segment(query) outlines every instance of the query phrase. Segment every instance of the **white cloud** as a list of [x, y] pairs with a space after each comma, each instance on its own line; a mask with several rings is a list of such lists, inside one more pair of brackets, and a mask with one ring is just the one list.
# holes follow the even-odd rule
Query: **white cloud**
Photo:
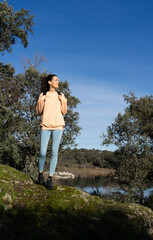
[[[71, 83], [70, 86], [72, 93], [75, 97], [78, 97], [81, 102], [78, 106], [77, 110], [80, 115], [80, 119], [79, 124], [82, 128], [81, 135], [77, 139], [78, 147], [95, 148], [102, 149], [101, 142], [102, 141], [99, 136], [104, 132], [106, 132], [107, 126], [111, 124], [119, 112], [124, 110], [125, 104], [121, 93], [115, 89], [110, 89], [106, 86], [102, 86], [102, 84], [93, 83], [88, 85], [79, 83], [80, 84], [75, 84]], [[111, 148], [112, 150], [112, 145]]]
[[[104, 80], [94, 79], [90, 79], [82, 78], [83, 80], [78, 79], [71, 76], [70, 88], [74, 96], [79, 98], [82, 103], [78, 105], [77, 110], [79, 112], [80, 116], [79, 124], [82, 128], [81, 135], [77, 139], [76, 143], [77, 143], [79, 148], [83, 147], [90, 149], [94, 148], [112, 150], [116, 148], [112, 144], [108, 147], [100, 145], [102, 140], [99, 136], [106, 132], [107, 127], [113, 123], [118, 113], [121, 112], [123, 113], [126, 106], [123, 98], [123, 94], [128, 94], [131, 90], [121, 85], [120, 86], [114, 85], [116, 84], [111, 85]], [[141, 90], [141, 92], [137, 90], [137, 92], [135, 92], [136, 96], [143, 96], [147, 94]]]

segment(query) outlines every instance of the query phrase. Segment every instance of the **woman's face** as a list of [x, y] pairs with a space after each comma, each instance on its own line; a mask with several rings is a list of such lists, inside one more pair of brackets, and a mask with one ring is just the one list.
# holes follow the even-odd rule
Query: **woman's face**
[[52, 81], [48, 81], [49, 85], [50, 85], [54, 88], [56, 88], [54, 89], [58, 88], [59, 84], [59, 80], [57, 76], [53, 76]]

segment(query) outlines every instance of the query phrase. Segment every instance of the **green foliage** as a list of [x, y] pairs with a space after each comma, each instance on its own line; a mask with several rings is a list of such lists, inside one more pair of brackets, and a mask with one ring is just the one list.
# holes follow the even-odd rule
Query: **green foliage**
[[14, 45], [17, 41], [17, 39], [20, 39], [24, 47], [27, 47], [28, 43], [28, 39], [27, 39], [29, 31], [31, 33], [33, 33], [32, 28], [34, 23], [33, 22], [33, 15], [29, 15], [29, 11], [22, 8], [20, 11], [13, 12], [13, 9], [10, 5], [9, 7], [7, 1], [3, 1], [5, 2], [0, 2], [0, 52], [2, 52], [6, 51], [11, 52], [12, 50], [12, 45]]
[[79, 99], [71, 95], [71, 91], [69, 87], [69, 83], [66, 81], [62, 82], [61, 80], [60, 85], [58, 90], [62, 92], [65, 96], [67, 99], [68, 105], [68, 109], [67, 113], [64, 117], [65, 121], [64, 134], [62, 140], [62, 145], [60, 146], [76, 146], [75, 144], [75, 140], [77, 136], [80, 132], [81, 128], [78, 126], [79, 120], [79, 113], [76, 111], [74, 110], [76, 109], [78, 104], [80, 103]]
[[9, 164], [12, 166], [16, 166], [16, 168], [21, 160], [21, 157], [18, 150], [20, 146], [20, 142], [17, 142], [16, 138], [15, 137], [15, 129], [17, 125], [18, 119], [17, 115], [14, 114], [17, 110], [17, 109], [16, 105], [18, 96], [17, 90], [14, 78], [14, 68], [9, 65], [4, 65], [0, 62], [0, 130], [1, 128], [0, 135], [1, 139], [0, 146], [0, 162], [4, 163]]
[[67, 164], [67, 166], [71, 167], [76, 164], [81, 164], [79, 165], [91, 163], [91, 165], [96, 166], [102, 168], [110, 168], [110, 163], [115, 157], [113, 152], [107, 151], [103, 151], [92, 149], [91, 150], [82, 148], [81, 149], [73, 148], [75, 149], [66, 148], [60, 150], [60, 156], [59, 154], [60, 161], [63, 165], [66, 164]]
[[[1, 90], [0, 94], [1, 100], [1, 114], [2, 116], [0, 124], [1, 124], [1, 138], [3, 141], [1, 144], [1, 149], [0, 162], [9, 164], [23, 170], [30, 175], [37, 174], [37, 171], [39, 148], [40, 117], [36, 115], [35, 107], [40, 93], [40, 79], [46, 75], [46, 72], [41, 73], [38, 69], [31, 64], [25, 71], [23, 74], [19, 74], [15, 75], [13, 69], [10, 65], [6, 66], [1, 64], [0, 75], [1, 73], [0, 84]], [[64, 132], [63, 140], [61, 146], [62, 147], [72, 145], [75, 143], [75, 137], [79, 134], [80, 128], [78, 125], [79, 118], [79, 114], [74, 110], [79, 102], [79, 100], [73, 96], [71, 96], [71, 92], [67, 81], [60, 83], [60, 90], [64, 93], [68, 100], [68, 111], [65, 117], [66, 126]]]
[[112, 164], [116, 171], [116, 175], [121, 188], [125, 190], [125, 195], [127, 200], [142, 202], [144, 201], [143, 196], [143, 192], [146, 186], [146, 183], [152, 179], [153, 179], [153, 174], [152, 170], [153, 166], [153, 129], [152, 125], [153, 117], [153, 96], [146, 96], [139, 99], [132, 93], [128, 96], [124, 96], [125, 101], [129, 105], [125, 109], [124, 114], [119, 113], [115, 120], [113, 124], [107, 128], [107, 135], [103, 135], [103, 144], [108, 144], [112, 143], [119, 147], [117, 151], [116, 149], [115, 156], [116, 161]]
[[153, 211], [153, 191], [152, 193], [149, 197], [145, 199], [145, 204], [144, 202], [145, 206], [146, 206], [152, 209]]
[[[40, 92], [41, 78], [47, 75], [47, 72], [41, 72], [38, 67], [45, 58], [36, 54], [34, 65], [29, 58], [28, 61], [28, 65], [24, 65], [25, 73], [15, 75], [15, 70], [11, 65], [0, 63], [0, 130], [0, 136], [2, 140], [0, 144], [0, 162], [13, 166], [31, 175], [37, 174], [39, 147], [40, 118], [36, 114], [35, 108]], [[10, 53], [12, 49], [12, 45], [16, 43], [18, 37], [26, 48], [28, 44], [27, 36], [29, 32], [32, 33], [33, 19], [33, 15], [30, 16], [28, 11], [22, 8], [20, 11], [13, 12], [13, 8], [5, 1], [0, 3], [0, 52], [9, 51]], [[71, 95], [68, 81], [60, 82], [60, 88], [58, 89], [64, 93], [68, 100], [68, 111], [65, 117], [66, 124], [61, 147], [71, 145], [75, 145], [75, 140], [81, 129], [78, 125], [79, 119], [79, 113], [74, 110], [80, 102], [79, 99]]]

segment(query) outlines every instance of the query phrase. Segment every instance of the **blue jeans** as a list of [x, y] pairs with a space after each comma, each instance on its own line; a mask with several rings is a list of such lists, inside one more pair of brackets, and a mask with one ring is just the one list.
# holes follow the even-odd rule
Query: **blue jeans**
[[40, 133], [40, 147], [39, 164], [39, 172], [43, 172], [45, 161], [45, 159], [47, 151], [48, 143], [51, 135], [52, 137], [52, 141], [51, 158], [49, 170], [49, 174], [51, 177], [54, 173], [56, 168], [58, 157], [58, 151], [61, 139], [63, 132], [63, 130], [41, 130]]

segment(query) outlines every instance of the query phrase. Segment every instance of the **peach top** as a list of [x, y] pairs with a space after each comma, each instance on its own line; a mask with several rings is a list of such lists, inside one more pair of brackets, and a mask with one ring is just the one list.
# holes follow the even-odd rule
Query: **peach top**
[[51, 92], [49, 91], [45, 94], [47, 95], [40, 94], [39, 98], [37, 102], [36, 109], [37, 114], [41, 116], [41, 121], [40, 125], [42, 130], [63, 130], [65, 124], [64, 120], [63, 115], [65, 115], [67, 111], [67, 100], [64, 95], [65, 94], [58, 95], [58, 93], [56, 92]]

